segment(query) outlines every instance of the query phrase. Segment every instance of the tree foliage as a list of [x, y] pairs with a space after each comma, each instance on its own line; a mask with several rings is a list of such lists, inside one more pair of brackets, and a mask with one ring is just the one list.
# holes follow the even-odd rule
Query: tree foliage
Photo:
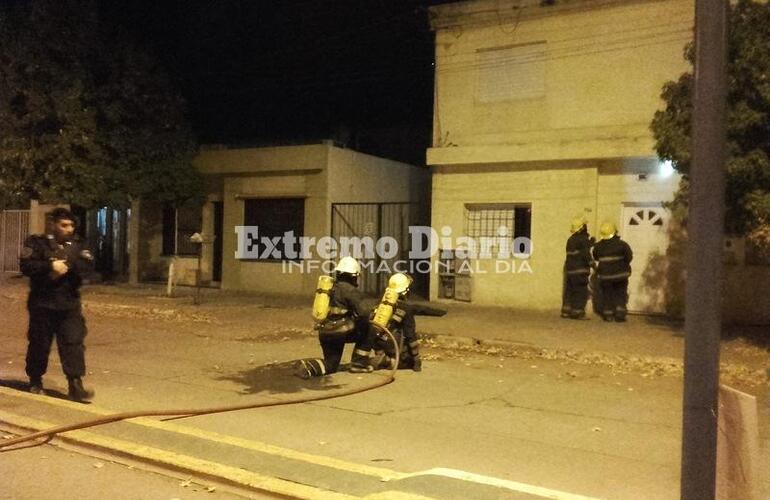
[[[742, 235], [761, 234], [770, 224], [770, 3], [739, 0], [729, 9], [728, 51], [727, 148], [726, 229], [728, 233]], [[691, 128], [694, 77], [692, 71], [688, 71], [677, 80], [666, 83], [663, 88], [662, 97], [666, 105], [664, 109], [656, 113], [651, 125], [656, 142], [657, 153], [662, 159], [671, 160], [674, 166], [683, 176], [683, 181], [674, 203], [675, 207], [686, 207], [689, 175], [692, 157]], [[694, 46], [689, 45], [684, 52], [686, 60], [694, 64]]]
[[202, 180], [190, 163], [197, 145], [185, 116], [184, 103], [163, 70], [150, 54], [118, 29], [100, 22], [96, 3], [88, 0], [33, 0], [28, 2], [12, 1], [0, 6], [0, 204], [33, 198], [48, 202], [66, 202], [88, 207], [103, 206], [126, 207], [134, 197], [176, 202], [201, 196]]

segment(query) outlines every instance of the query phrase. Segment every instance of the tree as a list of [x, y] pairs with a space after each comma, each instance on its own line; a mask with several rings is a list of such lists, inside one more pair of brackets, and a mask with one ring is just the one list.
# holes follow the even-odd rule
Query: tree
[[190, 163], [197, 145], [185, 116], [184, 102], [175, 91], [168, 76], [146, 51], [117, 30], [100, 23], [96, 4], [92, 1], [68, 0], [34, 0], [30, 2], [11, 2], [0, 9], [0, 203], [35, 198], [48, 202], [67, 202], [87, 207], [106, 206], [117, 208], [127, 207], [133, 198], [150, 198], [178, 203], [201, 196], [202, 180]]
[[[726, 218], [726, 230], [729, 234], [744, 235], [770, 243], [770, 42], [770, 4], [746, 0], [738, 0], [729, 10], [728, 55]], [[687, 202], [688, 178], [691, 162], [691, 127], [694, 76], [692, 71], [687, 71], [678, 80], [665, 83], [662, 93], [666, 108], [656, 113], [651, 125], [659, 157], [672, 162], [677, 171], [683, 174], [683, 181], [672, 205], [676, 212], [684, 214]], [[685, 50], [685, 59], [694, 64], [694, 49], [691, 43]]]

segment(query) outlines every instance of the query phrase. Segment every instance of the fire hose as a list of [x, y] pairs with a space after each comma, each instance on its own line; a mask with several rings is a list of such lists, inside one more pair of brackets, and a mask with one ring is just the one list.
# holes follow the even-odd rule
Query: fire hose
[[386, 385], [394, 381], [400, 358], [399, 343], [391, 332], [385, 328], [377, 327], [381, 332], [385, 333], [394, 347], [395, 356], [393, 365], [387, 375], [381, 376], [381, 380], [366, 386], [342, 390], [322, 395], [298, 397], [266, 402], [250, 403], [217, 407], [188, 409], [164, 410], [142, 410], [118, 413], [73, 424], [62, 425], [0, 442], [0, 449], [6, 448], [29, 441], [41, 438], [49, 438], [62, 433], [140, 417], [173, 417], [174, 419], [251, 409], [257, 408], [288, 405], [325, 400], [347, 396], [372, 390]]

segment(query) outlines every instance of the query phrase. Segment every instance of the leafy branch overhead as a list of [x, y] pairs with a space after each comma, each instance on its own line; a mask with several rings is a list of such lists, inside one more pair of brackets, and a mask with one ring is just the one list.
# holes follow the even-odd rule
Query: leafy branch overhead
[[[728, 47], [727, 154], [726, 230], [733, 235], [757, 234], [770, 227], [770, 42], [770, 3], [739, 0], [730, 6]], [[686, 206], [688, 174], [691, 166], [691, 125], [694, 74], [690, 70], [677, 80], [666, 83], [661, 94], [666, 106], [656, 113], [651, 125], [656, 142], [657, 153], [663, 159], [672, 160], [674, 167], [685, 176], [674, 205]], [[692, 64], [694, 60], [694, 50], [691, 44], [685, 51], [685, 58]]]
[[34, 0], [30, 2], [10, 2], [0, 6], [0, 204], [33, 198], [49, 202], [68, 202], [88, 207], [99, 206], [126, 207], [133, 198], [142, 197], [180, 203], [201, 196], [203, 182], [191, 163], [197, 145], [185, 115], [185, 105], [166, 73], [147, 51], [116, 28], [101, 22], [94, 1], [62, 0]]

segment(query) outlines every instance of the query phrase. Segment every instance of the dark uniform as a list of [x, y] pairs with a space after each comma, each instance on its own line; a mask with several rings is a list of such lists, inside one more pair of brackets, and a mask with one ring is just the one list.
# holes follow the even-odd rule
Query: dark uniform
[[[26, 358], [26, 372], [32, 383], [39, 382], [47, 370], [48, 360], [52, 341], [55, 336], [63, 371], [70, 382], [85, 375], [84, 340], [87, 331], [85, 321], [82, 315], [79, 289], [86, 274], [91, 271], [93, 258], [82, 240], [77, 236], [62, 244], [58, 243], [53, 235], [32, 235], [25, 241], [20, 260], [21, 272], [30, 278], [30, 291], [27, 304], [29, 312], [28, 347]], [[52, 262], [59, 259], [65, 260], [69, 271], [56, 279], [52, 273]]]
[[564, 267], [565, 279], [564, 299], [562, 309], [562, 317], [581, 318], [585, 316], [585, 308], [588, 298], [588, 286], [592, 260], [590, 250], [592, 245], [592, 241], [589, 236], [585, 227], [571, 235], [566, 244], [566, 258]]
[[612, 321], [613, 317], [617, 321], [625, 321], [627, 312], [628, 290], [628, 279], [631, 273], [630, 265], [633, 255], [630, 246], [617, 235], [600, 241], [594, 246], [593, 253], [594, 259], [598, 262], [597, 275], [602, 296], [602, 316], [607, 321]]
[[342, 358], [345, 344], [354, 342], [354, 349], [351, 359], [352, 369], [370, 370], [370, 353], [373, 342], [373, 336], [368, 327], [369, 316], [376, 304], [375, 300], [366, 297], [356, 286], [338, 276], [330, 293], [330, 310], [327, 319], [318, 326], [319, 338], [323, 354], [323, 359], [311, 359], [301, 360], [296, 374], [305, 378], [320, 376], [337, 372]]
[[[410, 368], [416, 371], [422, 371], [422, 361], [420, 353], [420, 340], [416, 328], [415, 316], [419, 315], [432, 316], [444, 316], [447, 311], [421, 304], [410, 303], [402, 298], [397, 302], [391, 319], [388, 324], [388, 330], [392, 333], [398, 344], [399, 352], [399, 368]], [[395, 355], [393, 343], [389, 336], [380, 334], [375, 339], [375, 354], [373, 364], [375, 368], [391, 368]]]

